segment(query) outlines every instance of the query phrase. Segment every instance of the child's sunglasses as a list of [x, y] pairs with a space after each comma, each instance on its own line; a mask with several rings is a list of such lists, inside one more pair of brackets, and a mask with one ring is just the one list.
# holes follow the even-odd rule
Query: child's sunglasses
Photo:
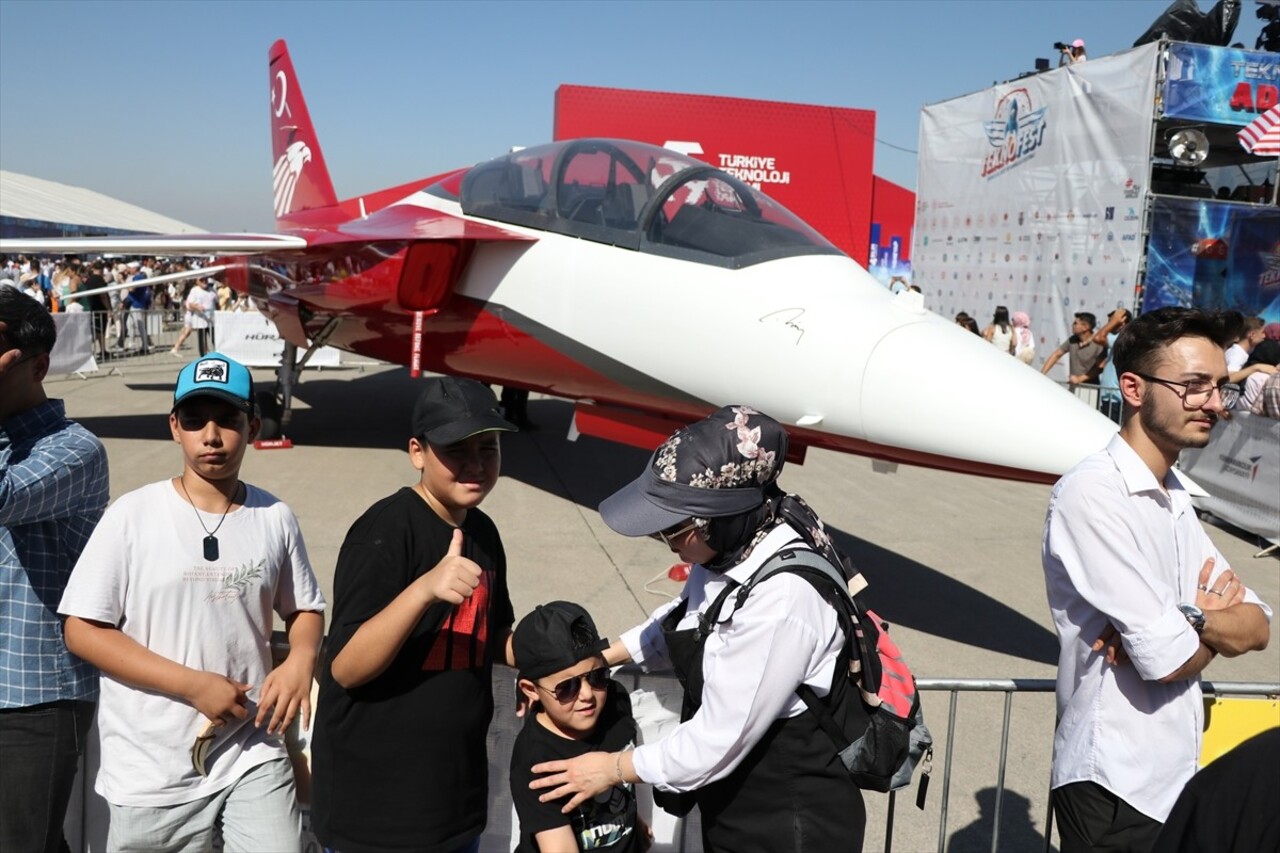
[[587, 683], [592, 689], [601, 690], [607, 686], [609, 679], [609, 668], [605, 666], [592, 670], [584, 674], [569, 678], [557, 683], [554, 687], [549, 689], [535, 682], [536, 686], [554, 695], [555, 699], [562, 704], [568, 704], [576, 699], [580, 691], [582, 679], [586, 679]]

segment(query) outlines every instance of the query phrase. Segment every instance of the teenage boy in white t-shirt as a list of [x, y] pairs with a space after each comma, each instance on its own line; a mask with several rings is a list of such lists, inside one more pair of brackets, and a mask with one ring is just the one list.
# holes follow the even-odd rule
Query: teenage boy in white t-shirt
[[[67, 647], [102, 671], [98, 724], [102, 759], [95, 789], [110, 803], [109, 851], [208, 849], [219, 826], [227, 851], [299, 851], [301, 826], [293, 778], [281, 735], [301, 709], [304, 726], [309, 724], [311, 679], [323, 630], [323, 602], [294, 513], [275, 497], [238, 479], [245, 450], [259, 429], [249, 370], [216, 352], [182, 368], [169, 421], [173, 438], [182, 447], [183, 474], [129, 492], [110, 506], [75, 566], [58, 610], [66, 616]], [[272, 671], [270, 646], [273, 610], [285, 620], [291, 649], [287, 659]], [[223, 730], [198, 771], [193, 761], [192, 744], [211, 721]]]

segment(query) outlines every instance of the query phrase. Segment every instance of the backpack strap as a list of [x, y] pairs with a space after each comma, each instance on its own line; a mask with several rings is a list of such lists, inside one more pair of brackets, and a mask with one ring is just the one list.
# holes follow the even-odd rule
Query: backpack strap
[[846, 638], [846, 662], [856, 662], [864, 691], [874, 694], [879, 691], [881, 674], [876, 648], [879, 631], [856, 596], [850, 594], [847, 580], [842, 571], [814, 551], [803, 548], [790, 548], [779, 551], [763, 564], [737, 591], [736, 608], [740, 608], [755, 585], [780, 572], [795, 574], [807, 581], [836, 611], [837, 617]]
[[847, 581], [842, 572], [817, 553], [807, 548], [788, 548], [777, 552], [763, 564], [738, 591], [738, 603], [739, 607], [753, 586], [779, 572], [789, 572], [803, 575], [807, 571], [825, 577], [835, 589], [842, 591], [842, 595], [851, 608], [857, 608], [848, 592]]
[[[699, 615], [697, 631], [698, 643], [703, 642], [719, 622], [720, 613], [726, 600], [736, 590], [741, 590], [742, 586], [725, 577], [726, 582], [725, 586], [707, 610]], [[739, 593], [739, 597], [736, 604], [735, 612], [745, 598], [745, 591]], [[729, 614], [731, 619], [733, 614]]]
[[[785, 572], [798, 575], [806, 581], [835, 609], [839, 623], [846, 639], [845, 647], [837, 661], [836, 678], [849, 678], [849, 664], [853, 659], [858, 662], [863, 689], [874, 695], [879, 689], [880, 668], [875, 649], [878, 631], [856, 598], [850, 594], [847, 580], [842, 572], [816, 552], [801, 547], [780, 550], [768, 560], [736, 592], [735, 611], [740, 608], [755, 585], [777, 574]], [[810, 685], [801, 683], [795, 691], [838, 751], [846, 747], [851, 740], [834, 716], [829, 697], [819, 697]], [[723, 593], [712, 609], [718, 614]]]

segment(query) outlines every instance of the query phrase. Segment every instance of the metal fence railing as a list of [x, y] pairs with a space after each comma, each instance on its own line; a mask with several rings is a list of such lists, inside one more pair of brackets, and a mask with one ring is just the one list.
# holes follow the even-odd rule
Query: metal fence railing
[[[105, 361], [115, 361], [131, 359], [171, 350], [179, 338], [183, 325], [183, 315], [170, 309], [143, 310], [91, 311], [95, 358]], [[186, 345], [192, 354], [197, 340], [194, 331]]]
[[[1054, 693], [1056, 682], [1052, 679], [967, 679], [921, 678], [916, 681], [921, 692], [946, 692], [949, 696], [947, 724], [941, 740], [945, 745], [937, 850], [942, 853], [948, 849], [947, 825], [958, 702], [960, 693], [1003, 693], [1003, 715], [999, 738], [999, 754], [990, 849], [994, 853], [998, 849], [1001, 827], [1001, 814], [1004, 796], [1013, 697], [1015, 693]], [[1231, 696], [1280, 697], [1280, 683], [1224, 682], [1202, 682], [1204, 695]], [[1043, 850], [1050, 851], [1052, 836], [1052, 811], [1050, 806], [1047, 813]], [[885, 851], [889, 853], [892, 839], [892, 805], [891, 801]], [[1048, 791], [1049, 781], [1046, 777], [1044, 791]]]
[[[942, 776], [932, 782], [941, 786], [936, 851], [943, 853], [964, 833], [966, 851], [981, 849], [987, 842], [985, 819], [948, 838], [948, 829], [959, 712], [968, 714], [967, 721], [980, 723], [981, 731], [963, 740], [968, 758], [987, 749], [991, 715], [980, 708], [960, 709], [961, 694], [974, 701], [983, 695], [1003, 694], [1002, 723], [998, 734], [999, 760], [995, 770], [994, 812], [990, 822], [989, 849], [994, 853], [1007, 827], [1004, 820], [1007, 769], [1013, 728], [1014, 694], [1031, 694], [1042, 700], [1055, 689], [1053, 679], [920, 678], [916, 683], [922, 693], [947, 693], [949, 706], [944, 727], [935, 704], [926, 695], [922, 701], [935, 738], [935, 748], [943, 751]], [[516, 694], [512, 670], [497, 666], [492, 676], [496, 709], [488, 737], [489, 788], [490, 792], [488, 824], [481, 840], [481, 851], [511, 851], [518, 839], [518, 824], [509, 792], [508, 775], [512, 745], [523, 721], [511, 714]], [[613, 674], [632, 693], [633, 707], [643, 740], [658, 740], [679, 722], [680, 686], [670, 673], [644, 673], [639, 667], [628, 664]], [[91, 791], [98, 760], [96, 730], [82, 761], [82, 773], [68, 814], [67, 835], [72, 850], [91, 853], [104, 849], [108, 817], [106, 804]], [[638, 791], [638, 809], [654, 831], [653, 853], [692, 853], [701, 850], [700, 819], [696, 808], [684, 819], [675, 819], [653, 806], [647, 785]], [[867, 806], [867, 851], [882, 839], [884, 853], [891, 853], [894, 837], [895, 793], [883, 798], [869, 792], [864, 798]], [[311, 813], [303, 791], [310, 791], [309, 742], [295, 727], [289, 738], [303, 809], [305, 850], [320, 850], [309, 830]], [[1280, 683], [1203, 682], [1204, 695], [1280, 698]], [[1052, 811], [1046, 813], [1044, 834], [1027, 825], [1010, 834], [1006, 849], [1031, 850], [1041, 843], [1047, 852], [1052, 846]], [[1047, 752], [1043, 732], [1052, 733], [1041, 708], [1024, 718], [1035, 721], [1040, 728], [1021, 737], [1023, 751]], [[929, 826], [917, 822], [909, 826], [910, 836], [906, 841], [912, 850], [928, 849]], [[1033, 763], [1038, 782], [1047, 796], [1049, 781], [1047, 763]], [[273, 651], [280, 660], [287, 651], [287, 641], [280, 631], [273, 636]], [[965, 767], [970, 787], [974, 784], [976, 761]], [[922, 773], [918, 768], [913, 787], [920, 789]], [[883, 832], [872, 822], [883, 813]]]
[[1096, 409], [1115, 422], [1119, 423], [1121, 411], [1121, 399], [1117, 388], [1102, 388], [1099, 384], [1085, 383], [1074, 385], [1064, 382], [1058, 382], [1061, 386], [1075, 395], [1092, 408]]

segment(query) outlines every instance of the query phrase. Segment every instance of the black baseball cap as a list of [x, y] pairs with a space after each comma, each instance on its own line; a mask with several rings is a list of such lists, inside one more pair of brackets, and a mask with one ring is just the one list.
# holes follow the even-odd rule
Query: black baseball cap
[[513, 634], [513, 650], [517, 668], [522, 678], [538, 679], [571, 667], [583, 660], [601, 652], [610, 645], [608, 640], [601, 638], [589, 613], [578, 604], [565, 601], [554, 601], [537, 607], [520, 621]]
[[454, 444], [480, 432], [493, 431], [518, 431], [517, 427], [503, 418], [495, 396], [490, 388], [474, 380], [447, 376], [430, 378], [414, 406], [412, 418], [412, 435], [433, 444], [444, 446]]

